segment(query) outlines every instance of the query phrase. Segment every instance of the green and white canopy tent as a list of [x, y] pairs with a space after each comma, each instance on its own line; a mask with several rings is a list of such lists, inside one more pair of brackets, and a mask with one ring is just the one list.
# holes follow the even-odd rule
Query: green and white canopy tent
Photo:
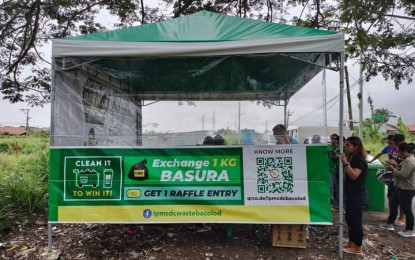
[[[331, 68], [340, 72], [339, 92], [340, 98], [339, 128], [342, 137], [343, 107], [344, 34], [254, 20], [203, 11], [198, 13], [156, 23], [82, 36], [54, 39], [52, 47], [53, 69], [52, 100], [51, 146], [83, 146], [88, 145], [111, 146], [130, 146], [141, 145], [142, 112], [142, 102], [146, 100], [176, 100], [180, 101], [217, 100], [267, 100], [277, 105], [285, 102], [324, 68]], [[341, 248], [343, 215], [340, 214], [340, 246]]]
[[[267, 100], [277, 105], [286, 104], [290, 97], [294, 94], [325, 67], [333, 67], [341, 71], [341, 56], [344, 51], [344, 35], [340, 33], [266, 22], [203, 11], [195, 14], [155, 23], [100, 33], [54, 40], [52, 48], [54, 76], [52, 108], [52, 130], [54, 145], [82, 145], [91, 129], [89, 124], [103, 126], [109, 123], [109, 128], [94, 127], [94, 134], [107, 137], [101, 144], [112, 145], [111, 133], [124, 136], [139, 136], [133, 143], [140, 144], [141, 124], [141, 101], [148, 100]], [[128, 116], [120, 119], [118, 115], [125, 110], [129, 110]], [[65, 104], [71, 105], [71, 115], [64, 111]], [[120, 107], [111, 105], [122, 100]], [[126, 127], [120, 125], [128, 125], [129, 129], [120, 129]], [[131, 145], [131, 139], [125, 142]], [[82, 113], [84, 118], [79, 119]]]
[[321, 58], [321, 53], [341, 53], [344, 48], [344, 35], [339, 33], [265, 22], [202, 11], [195, 14], [156, 23], [100, 33], [57, 40], [53, 41], [53, 57], [84, 57], [105, 58], [95, 62], [91, 66], [99, 68], [129, 87], [131, 94], [137, 95], [142, 99], [150, 99], [175, 100], [180, 99], [209, 100], [274, 99], [279, 99], [281, 94], [289, 91], [294, 92], [298, 90], [321, 69], [314, 66]]

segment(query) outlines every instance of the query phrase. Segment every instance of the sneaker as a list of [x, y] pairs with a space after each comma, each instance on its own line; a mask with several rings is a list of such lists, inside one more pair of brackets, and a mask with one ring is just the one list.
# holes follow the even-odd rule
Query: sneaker
[[363, 255], [363, 253], [362, 246], [352, 245], [351, 247], [345, 248], [344, 247], [344, 252], [351, 254], [359, 255]]
[[392, 224], [389, 224], [388, 223], [378, 226], [383, 229], [391, 231], [395, 231], [395, 229]]
[[413, 230], [407, 230], [403, 231], [399, 231], [398, 234], [399, 235], [403, 237], [415, 237], [415, 234]]

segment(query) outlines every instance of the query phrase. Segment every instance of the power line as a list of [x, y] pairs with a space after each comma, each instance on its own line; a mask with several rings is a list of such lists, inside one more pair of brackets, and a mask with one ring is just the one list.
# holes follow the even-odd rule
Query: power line
[[[303, 119], [308, 117], [310, 114], [314, 113], [324, 107], [324, 105], [320, 105], [320, 106], [308, 113], [302, 116], [301, 116], [292, 122], [290, 123], [292, 124], [296, 124], [301, 123]], [[335, 96], [327, 102], [326, 101], [326, 105], [330, 105], [328, 104], [334, 101], [334, 103], [329, 106], [327, 110], [330, 110], [334, 105], [338, 103], [340, 94], [338, 94]], [[356, 86], [360, 83], [360, 80], [354, 78], [355, 81], [350, 85], [350, 88], [352, 88]], [[362, 81], [365, 81], [369, 76], [368, 74]]]
[[[311, 114], [324, 107], [322, 106], [324, 105], [320, 105], [320, 106], [306, 114], [297, 119], [290, 123], [293, 124], [298, 123], [296, 122], [303, 120], [301, 119], [305, 118]], [[326, 104], [328, 104], [338, 97], [339, 96], [336, 96], [334, 97], [327, 102]]]

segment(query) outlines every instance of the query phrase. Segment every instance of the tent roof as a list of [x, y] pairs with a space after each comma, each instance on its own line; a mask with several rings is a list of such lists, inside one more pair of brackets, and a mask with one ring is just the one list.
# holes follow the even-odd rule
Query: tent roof
[[[193, 14], [155, 23], [105, 32], [53, 40], [52, 55], [55, 59], [55, 69], [68, 72], [76, 70], [86, 73], [89, 79], [99, 79], [114, 88], [142, 100], [258, 100], [262, 99], [277, 100], [286, 100], [301, 88], [322, 69], [323, 60], [327, 62], [335, 60], [339, 53], [344, 51], [344, 35], [339, 33], [254, 20], [204, 11]], [[323, 53], [335, 53], [330, 59], [326, 59]]]
[[133, 42], [202, 42], [231, 41], [276, 38], [294, 37], [315, 36], [329, 35], [336, 34], [336, 32], [313, 29], [282, 24], [272, 23], [256, 20], [232, 16], [206, 11], [202, 11], [197, 13], [172, 19], [144, 25], [131, 27], [107, 32], [97, 33], [66, 38], [70, 40], [122, 41]]
[[61, 39], [55, 39], [53, 43], [53, 57], [72, 56], [118, 57], [123, 56], [164, 56], [207, 56], [264, 53], [299, 52], [341, 52], [344, 48], [344, 34], [330, 31], [326, 31], [243, 18], [205, 11], [202, 11], [194, 14], [155, 23], [87, 35], [78, 36]]

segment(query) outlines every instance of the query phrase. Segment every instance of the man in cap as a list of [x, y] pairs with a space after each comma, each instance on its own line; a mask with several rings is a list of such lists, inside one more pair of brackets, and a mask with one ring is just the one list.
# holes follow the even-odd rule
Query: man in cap
[[313, 135], [311, 139], [311, 143], [313, 144], [317, 144], [321, 143], [321, 139], [320, 135]]
[[272, 128], [273, 134], [276, 140], [276, 144], [298, 144], [297, 140], [295, 140], [291, 135], [290, 137], [287, 133], [287, 130], [285, 126], [281, 124], [279, 124], [275, 126]]
[[392, 140], [394, 135], [391, 134], [386, 137], [382, 139], [385, 140], [386, 140], [387, 144], [383, 149], [370, 160], [369, 159], [368, 163], [372, 163], [373, 162], [382, 156], [382, 155], [387, 154], [389, 158], [387, 159], [393, 159], [391, 158], [392, 156], [391, 152], [392, 150], [393, 140]]

